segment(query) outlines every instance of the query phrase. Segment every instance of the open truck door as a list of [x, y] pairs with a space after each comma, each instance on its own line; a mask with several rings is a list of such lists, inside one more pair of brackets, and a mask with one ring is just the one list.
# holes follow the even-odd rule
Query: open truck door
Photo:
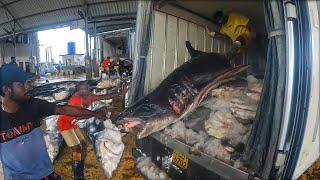
[[286, 95], [284, 101], [283, 117], [278, 144], [278, 152], [275, 167], [279, 167], [278, 174], [282, 179], [297, 179], [304, 172], [318, 159], [319, 155], [320, 132], [319, 128], [320, 116], [319, 114], [320, 110], [320, 90], [319, 86], [320, 82], [319, 71], [319, 1], [288, 1], [284, 3], [287, 41], [287, 48]]

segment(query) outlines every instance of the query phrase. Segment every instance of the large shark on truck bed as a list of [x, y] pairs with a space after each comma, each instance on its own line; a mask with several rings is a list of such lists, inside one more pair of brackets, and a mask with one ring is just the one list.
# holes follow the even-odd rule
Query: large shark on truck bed
[[231, 66], [228, 59], [224, 56], [216, 53], [207, 53], [195, 51], [187, 41], [187, 49], [193, 57], [190, 61], [188, 61], [171, 73], [167, 78], [163, 80], [159, 86], [146, 96], [128, 108], [117, 117], [115, 122], [122, 130], [136, 134], [139, 139], [161, 130], [173, 123], [178, 121], [184, 117], [190, 112], [200, 105], [200, 104], [211, 91], [222, 84], [234, 79], [237, 74], [245, 70], [248, 66], [243, 65], [236, 67]]

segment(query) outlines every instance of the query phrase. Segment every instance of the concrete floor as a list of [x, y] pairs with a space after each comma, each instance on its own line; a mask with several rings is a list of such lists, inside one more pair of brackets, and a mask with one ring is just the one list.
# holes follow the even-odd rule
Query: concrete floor
[[320, 178], [320, 160], [319, 158], [316, 162], [317, 163], [315, 163], [298, 179], [301, 180], [319, 180]]

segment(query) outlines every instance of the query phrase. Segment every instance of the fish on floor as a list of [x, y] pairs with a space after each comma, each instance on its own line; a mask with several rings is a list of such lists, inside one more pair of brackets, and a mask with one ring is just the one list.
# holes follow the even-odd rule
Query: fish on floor
[[[124, 144], [122, 141], [122, 136], [120, 130], [109, 120], [103, 121], [99, 120], [94, 117], [90, 118], [85, 121], [85, 126], [88, 135], [93, 145], [97, 159], [99, 162], [105, 174], [108, 178], [112, 178], [112, 173], [117, 167], [119, 163], [123, 153], [124, 149]], [[99, 100], [92, 105], [91, 110], [96, 110], [107, 105]]]

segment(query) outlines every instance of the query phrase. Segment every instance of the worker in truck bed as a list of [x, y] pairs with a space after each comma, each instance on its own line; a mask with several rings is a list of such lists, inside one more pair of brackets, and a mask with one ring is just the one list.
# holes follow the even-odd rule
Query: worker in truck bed
[[[226, 55], [231, 59], [234, 56], [238, 54], [243, 52], [252, 42], [256, 37], [256, 33], [254, 28], [252, 26], [252, 21], [247, 17], [241, 14], [233, 12], [226, 15], [221, 11], [219, 11], [214, 14], [213, 21], [215, 24], [219, 26], [219, 33], [227, 36], [232, 40], [233, 44], [231, 51]], [[217, 32], [210, 32], [208, 28], [207, 29], [207, 30], [210, 36], [214, 37], [216, 33]]]
[[[72, 147], [72, 158], [73, 162], [72, 167], [75, 180], [76, 179], [84, 179], [84, 162], [86, 155], [86, 144], [85, 139], [79, 127], [75, 124], [76, 118], [71, 116], [61, 115], [58, 120], [57, 124], [58, 129], [61, 133], [68, 147]], [[90, 93], [88, 82], [84, 81], [77, 84], [77, 91], [71, 98], [67, 104], [70, 105], [79, 107], [84, 108], [88, 108], [94, 101], [107, 99], [111, 99], [118, 96], [116, 93], [109, 94], [105, 95], [100, 95], [100, 96]]]
[[24, 72], [16, 65], [9, 64], [1, 67], [0, 70], [0, 95], [2, 96], [1, 107], [0, 136], [0, 159], [2, 163], [4, 172], [4, 179], [37, 179], [56, 180], [61, 178], [54, 172], [53, 166], [49, 157], [43, 135], [40, 129], [40, 122], [43, 117], [53, 115], [66, 115], [76, 117], [82, 117], [87, 118], [95, 116], [99, 119], [104, 120], [106, 119], [106, 112], [102, 109], [95, 111], [91, 111], [80, 107], [76, 107], [68, 105], [57, 105], [47, 102], [47, 101], [29, 97], [24, 84], [26, 80], [30, 78], [30, 74]]

